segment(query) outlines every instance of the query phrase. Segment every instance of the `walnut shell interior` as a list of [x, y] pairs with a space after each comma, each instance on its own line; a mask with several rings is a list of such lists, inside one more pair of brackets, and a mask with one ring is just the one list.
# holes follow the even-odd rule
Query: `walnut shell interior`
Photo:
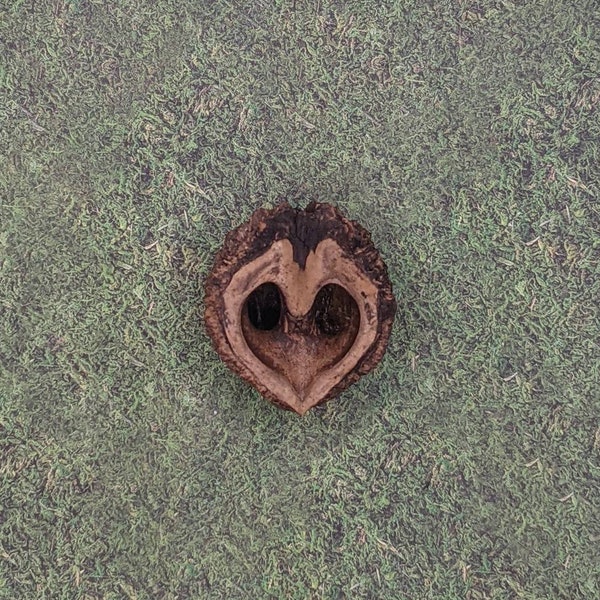
[[385, 266], [371, 242], [369, 234], [358, 224], [347, 220], [331, 205], [311, 203], [304, 212], [284, 204], [271, 211], [261, 210], [255, 212], [250, 221], [229, 234], [207, 281], [205, 303], [205, 319], [208, 331], [219, 354], [226, 364], [271, 400], [300, 414], [332, 397], [372, 369], [381, 359], [389, 336], [396, 306]]

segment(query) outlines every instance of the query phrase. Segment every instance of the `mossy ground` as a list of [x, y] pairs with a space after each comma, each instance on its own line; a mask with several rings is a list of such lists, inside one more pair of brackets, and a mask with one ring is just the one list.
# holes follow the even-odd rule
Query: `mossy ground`
[[[83, 599], [285, 598], [591, 599], [600, 597], [600, 12], [596, 0], [333, 1], [182, 2], [3, 1], [0, 28], [0, 598]], [[336, 400], [302, 418], [274, 408], [224, 368], [212, 350], [202, 324], [202, 282], [226, 233], [260, 206], [274, 206], [280, 198], [302, 205], [311, 200], [329, 201], [369, 229], [388, 266], [400, 306], [391, 343], [381, 367]]]

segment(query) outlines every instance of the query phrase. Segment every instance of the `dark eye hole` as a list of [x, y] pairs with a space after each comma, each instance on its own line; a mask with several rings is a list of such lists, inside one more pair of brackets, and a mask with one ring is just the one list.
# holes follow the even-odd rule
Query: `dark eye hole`
[[350, 294], [341, 286], [334, 284], [326, 284], [317, 294], [313, 307], [315, 318], [315, 323], [320, 333], [329, 336], [336, 336], [350, 328], [359, 317], [359, 312], [357, 304]]
[[264, 283], [254, 290], [248, 297], [245, 304], [249, 320], [254, 328], [267, 331], [272, 330], [280, 323], [282, 312], [282, 301], [279, 289], [274, 283]]

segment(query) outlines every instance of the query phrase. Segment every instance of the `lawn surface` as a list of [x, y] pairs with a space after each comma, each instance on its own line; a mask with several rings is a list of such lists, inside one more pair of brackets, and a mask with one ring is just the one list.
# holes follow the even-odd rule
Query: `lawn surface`
[[[600, 598], [600, 8], [596, 0], [367, 1], [134, 1], [0, 1], [0, 599], [151, 599], [590, 599]], [[212, 349], [202, 325], [203, 281], [226, 232], [262, 206], [273, 207], [282, 197], [301, 207], [313, 199], [331, 202], [369, 229], [388, 266], [400, 306], [388, 352], [377, 370], [333, 401], [301, 418], [273, 407], [225, 368]]]

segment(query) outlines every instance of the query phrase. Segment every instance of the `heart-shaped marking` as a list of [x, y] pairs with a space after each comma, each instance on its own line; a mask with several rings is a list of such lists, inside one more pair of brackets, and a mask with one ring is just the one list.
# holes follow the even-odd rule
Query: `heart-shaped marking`
[[[344, 253], [340, 246], [332, 239], [325, 239], [308, 255], [304, 270], [294, 261], [292, 244], [286, 239], [274, 242], [265, 253], [236, 272], [223, 293], [225, 333], [235, 360], [259, 382], [268, 382], [269, 391], [281, 403], [302, 414], [323, 400], [355, 366], [375, 341], [377, 334], [377, 288]], [[320, 291], [328, 285], [339, 286], [351, 297], [358, 318], [334, 342], [326, 336], [312, 336], [305, 331], [291, 331], [289, 323], [306, 321]], [[285, 325], [282, 331], [251, 331], [246, 303], [250, 294], [265, 284], [275, 284], [282, 295]]]

